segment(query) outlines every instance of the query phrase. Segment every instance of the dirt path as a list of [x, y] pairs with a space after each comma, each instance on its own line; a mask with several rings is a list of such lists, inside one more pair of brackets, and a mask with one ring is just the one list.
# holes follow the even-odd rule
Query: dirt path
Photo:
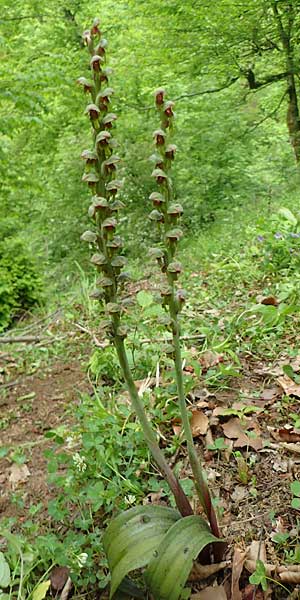
[[39, 368], [35, 373], [29, 376], [10, 372], [10, 379], [16, 380], [17, 384], [10, 387], [3, 387], [0, 396], [0, 518], [13, 517], [23, 521], [30, 505], [36, 505], [41, 502], [45, 509], [52, 494], [47, 482], [47, 461], [44, 455], [44, 451], [52, 446], [52, 440], [45, 437], [45, 432], [67, 423], [71, 423], [70, 406], [78, 401], [81, 392], [90, 392], [87, 376], [85, 370], [85, 364], [88, 354], [88, 349], [83, 357], [81, 353], [79, 358], [68, 357], [65, 361], [63, 357]]

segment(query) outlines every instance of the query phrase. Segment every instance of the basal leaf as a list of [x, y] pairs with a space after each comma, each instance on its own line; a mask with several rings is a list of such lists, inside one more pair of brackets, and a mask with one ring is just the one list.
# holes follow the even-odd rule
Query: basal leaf
[[10, 584], [10, 569], [9, 565], [6, 560], [4, 555], [1, 551], [0, 554], [0, 588], [5, 588], [9, 586]]
[[104, 548], [108, 561], [111, 573], [111, 586], [110, 597], [112, 597], [118, 588], [125, 576], [131, 571], [145, 566], [153, 556], [154, 551], [158, 548], [165, 534], [172, 525], [180, 518], [180, 514], [175, 510], [166, 507], [154, 506], [145, 506], [141, 507], [136, 507], [122, 513], [111, 522], [106, 531], [103, 540]]
[[174, 523], [163, 538], [148, 567], [145, 573], [145, 578], [147, 586], [156, 600], [178, 600], [180, 597], [193, 565], [193, 560], [195, 560], [200, 552], [210, 543], [223, 542], [212, 534], [208, 525], [199, 515], [192, 515], [181, 519]]
[[38, 585], [33, 591], [32, 600], [43, 600], [46, 596], [46, 595], [51, 583], [50, 580], [46, 580]]

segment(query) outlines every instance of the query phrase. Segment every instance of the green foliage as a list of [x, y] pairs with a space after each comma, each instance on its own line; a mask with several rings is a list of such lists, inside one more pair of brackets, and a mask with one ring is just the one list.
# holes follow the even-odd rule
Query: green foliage
[[17, 316], [41, 302], [42, 298], [42, 282], [36, 263], [25, 248], [24, 242], [21, 239], [5, 237], [0, 243], [0, 331], [6, 328], [13, 320]]
[[123, 513], [111, 522], [105, 533], [104, 540], [104, 546], [112, 576], [112, 581], [110, 595], [112, 597], [125, 576], [132, 571], [147, 565], [144, 575], [147, 586], [153, 597], [162, 600], [178, 600], [181, 596], [185, 584], [192, 567], [193, 561], [208, 543], [221, 542], [211, 532], [206, 522], [197, 515], [181, 518], [178, 512], [165, 507], [153, 506], [133, 508]]
[[299, 510], [300, 508], [300, 482], [298, 481], [293, 481], [291, 484], [291, 491], [293, 495], [292, 503], [291, 504], [292, 508]]
[[257, 560], [256, 565], [256, 569], [252, 575], [249, 578], [250, 583], [254, 584], [255, 585], [261, 585], [263, 591], [266, 591], [268, 587], [266, 569], [263, 562], [261, 560]]
[[260, 224], [258, 232], [256, 244], [257, 248], [256, 252], [262, 262], [262, 267], [268, 272], [276, 273], [285, 270], [298, 271], [300, 266], [300, 231], [298, 218], [292, 211], [287, 208], [280, 208], [277, 212], [268, 219], [268, 223], [264, 222]]

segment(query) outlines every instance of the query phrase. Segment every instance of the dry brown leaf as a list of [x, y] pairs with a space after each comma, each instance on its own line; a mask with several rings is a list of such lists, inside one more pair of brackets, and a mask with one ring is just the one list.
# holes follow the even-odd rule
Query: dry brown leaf
[[67, 600], [67, 599], [69, 596], [73, 586], [73, 583], [70, 577], [69, 576], [64, 587], [61, 593], [60, 600]]
[[9, 482], [12, 488], [15, 489], [19, 484], [26, 483], [30, 475], [30, 472], [26, 464], [19, 465], [15, 463], [13, 463], [10, 469]]
[[217, 365], [221, 362], [223, 362], [223, 355], [215, 353], [215, 352], [208, 350], [201, 354], [199, 361], [204, 371], [207, 371], [208, 369]]
[[280, 428], [274, 432], [274, 435], [275, 439], [282, 441], [289, 442], [293, 442], [295, 443], [300, 442], [300, 432], [299, 430], [295, 430], [292, 428]]
[[295, 383], [288, 375], [284, 374], [283, 376], [279, 377], [278, 377], [277, 381], [287, 396], [294, 396], [300, 398], [300, 384]]
[[277, 298], [273, 296], [266, 296], [268, 297], [263, 297], [259, 299], [260, 304], [267, 305], [278, 306], [279, 302]]
[[288, 566], [283, 566], [283, 565], [278, 567], [277, 569], [278, 573], [289, 572], [296, 572], [300, 573], [300, 565], [292, 565], [292, 564]]
[[205, 435], [208, 429], [209, 421], [208, 417], [200, 410], [196, 408], [197, 409], [192, 409], [192, 414], [191, 421], [190, 421], [193, 437], [196, 437], [200, 435]]
[[204, 589], [200, 592], [191, 595], [191, 600], [227, 600], [227, 597], [225, 589], [223, 585], [221, 586], [210, 586]]
[[52, 569], [50, 576], [50, 580], [52, 589], [56, 592], [62, 590], [66, 583], [68, 579], [70, 571], [68, 567], [62, 566], [57, 566]]
[[230, 439], [239, 438], [244, 432], [240, 419], [237, 417], [233, 417], [227, 422], [221, 425], [225, 436], [229, 438]]
[[275, 387], [269, 388], [265, 388], [261, 394], [260, 399], [264, 401], [265, 401], [265, 405], [272, 402], [274, 400], [281, 394], [281, 391], [278, 385]]
[[[257, 560], [250, 560], [246, 559], [244, 564], [245, 568], [251, 573], [254, 573], [256, 569], [257, 564]], [[267, 563], [263, 561], [267, 576], [271, 576], [274, 572], [276, 568], [275, 565]]]
[[235, 486], [234, 490], [231, 495], [231, 499], [234, 500], [232, 501], [238, 503], [245, 499], [248, 495], [248, 492], [247, 487], [236, 485], [238, 486]]
[[263, 442], [261, 438], [257, 437], [251, 437], [246, 435], [246, 433], [243, 433], [234, 443], [234, 447], [237, 448], [250, 447], [257, 451], [261, 450], [263, 447]]
[[279, 577], [282, 582], [287, 583], [300, 584], [300, 572], [289, 570], [291, 571], [287, 571], [280, 573], [279, 572]]
[[195, 562], [189, 577], [188, 581], [200, 581], [205, 579], [211, 576], [230, 565], [230, 561], [221, 561], [223, 562], [206, 565], [203, 565], [199, 563]]
[[281, 447], [285, 448], [287, 450], [296, 454], [300, 454], [300, 444], [292, 443], [281, 442]]
[[231, 600], [242, 600], [242, 594], [239, 587], [239, 582], [240, 578], [243, 568], [246, 555], [246, 552], [241, 551], [239, 548], [235, 547], [234, 552], [232, 564], [232, 568], [231, 591]]
[[265, 542], [263, 541], [253, 540], [250, 545], [247, 549], [247, 559], [251, 561], [251, 560], [256, 562], [259, 559], [263, 562], [265, 563], [267, 559]]
[[[193, 408], [191, 411], [192, 416], [191, 417], [190, 423], [193, 437], [197, 437], [201, 435], [205, 435], [207, 432], [209, 424], [209, 420], [207, 416], [201, 410], [197, 408]], [[179, 419], [175, 419], [172, 424], [172, 427], [175, 434], [178, 435], [181, 433], [181, 422]]]

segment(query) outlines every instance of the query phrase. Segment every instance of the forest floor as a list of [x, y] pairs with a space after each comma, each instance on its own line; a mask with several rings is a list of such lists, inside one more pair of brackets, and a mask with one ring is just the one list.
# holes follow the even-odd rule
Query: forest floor
[[[214, 257], [199, 270], [197, 254], [190, 249], [182, 258], [188, 266], [183, 282], [189, 297], [183, 316], [184, 374], [194, 440], [205, 467], [210, 487], [216, 499], [222, 533], [228, 544], [227, 561], [211, 576], [193, 569], [189, 596], [195, 600], [277, 600], [300, 598], [300, 535], [299, 521], [300, 493], [300, 367], [298, 282], [295, 274], [284, 273], [279, 277], [262, 274], [249, 257]], [[73, 598], [106, 598], [109, 578], [101, 541], [101, 530], [113, 513], [138, 503], [173, 503], [169, 493], [151, 461], [124, 388], [114, 353], [101, 338], [97, 314], [87, 301], [87, 289], [81, 298], [66, 309], [20, 326], [11, 335], [32, 335], [38, 338], [35, 344], [2, 344], [0, 355], [0, 526], [19, 536], [24, 547], [30, 546], [39, 567], [35, 570], [30, 562], [22, 599], [32, 600], [34, 591], [53, 565], [70, 568], [74, 585]], [[146, 408], [193, 505], [196, 512], [202, 512], [193, 492], [191, 472], [180, 436], [180, 421], [171, 366], [161, 356], [161, 327], [157, 326], [154, 297], [157, 281], [152, 290], [146, 278], [131, 285], [130, 295], [142, 292], [131, 320], [132, 329], [140, 328], [139, 338], [129, 341], [128, 351], [137, 387], [143, 387]], [[10, 598], [18, 597], [13, 583]], [[52, 593], [59, 597], [52, 580]]]
[[[200, 349], [188, 342], [190, 359], [185, 364], [185, 377], [193, 382], [188, 397], [192, 414], [192, 428], [195, 441], [204, 460], [209, 482], [214, 493], [219, 498], [222, 532], [230, 547], [229, 560], [237, 547], [240, 554], [235, 554], [250, 570], [255, 571], [256, 559], [260, 557], [270, 570], [267, 575], [280, 581], [265, 592], [257, 589], [255, 598], [286, 598], [299, 579], [299, 555], [297, 510], [292, 510], [291, 482], [299, 478], [300, 450], [300, 413], [299, 408], [300, 386], [300, 356], [292, 338], [281, 339], [281, 347], [288, 349], [272, 360], [264, 360], [246, 352], [240, 355], [234, 366], [230, 365], [226, 353]], [[46, 451], [53, 447], [53, 438], [45, 436], [49, 430], [73, 429], [72, 405], [77, 406], [80, 393], [93, 394], [93, 388], [87, 376], [86, 367], [91, 348], [90, 336], [64, 323], [63, 332], [73, 343], [68, 351], [64, 341], [64, 352], [52, 350], [46, 361], [39, 347], [28, 353], [19, 345], [16, 352], [11, 352], [8, 345], [0, 355], [2, 382], [1, 386], [0, 477], [1, 488], [0, 503], [1, 520], [8, 522], [12, 517], [17, 530], [31, 518], [38, 520], [41, 530], [48, 529], [51, 520], [47, 512], [48, 503], [55, 495], [55, 487], [48, 482]], [[214, 593], [218, 599], [230, 584], [229, 566], [205, 583], [219, 584]], [[182, 479], [189, 478], [191, 474], [183, 447], [178, 447], [176, 455]], [[251, 599], [256, 588], [249, 581], [245, 570], [240, 582], [242, 599]], [[149, 494], [148, 500], [155, 503], [165, 502], [163, 489]], [[194, 576], [193, 589], [196, 598], [203, 598], [199, 594], [204, 584]], [[62, 330], [61, 323], [51, 326], [52, 337]], [[201, 365], [201, 377], [196, 376], [195, 361]], [[225, 375], [218, 383], [218, 370], [221, 366]], [[242, 568], [235, 567], [234, 577], [239, 579]], [[171, 431], [162, 424], [163, 436], [168, 436]], [[276, 571], [281, 564], [287, 568], [282, 575]], [[176, 433], [177, 420], [173, 418], [171, 430]]]

